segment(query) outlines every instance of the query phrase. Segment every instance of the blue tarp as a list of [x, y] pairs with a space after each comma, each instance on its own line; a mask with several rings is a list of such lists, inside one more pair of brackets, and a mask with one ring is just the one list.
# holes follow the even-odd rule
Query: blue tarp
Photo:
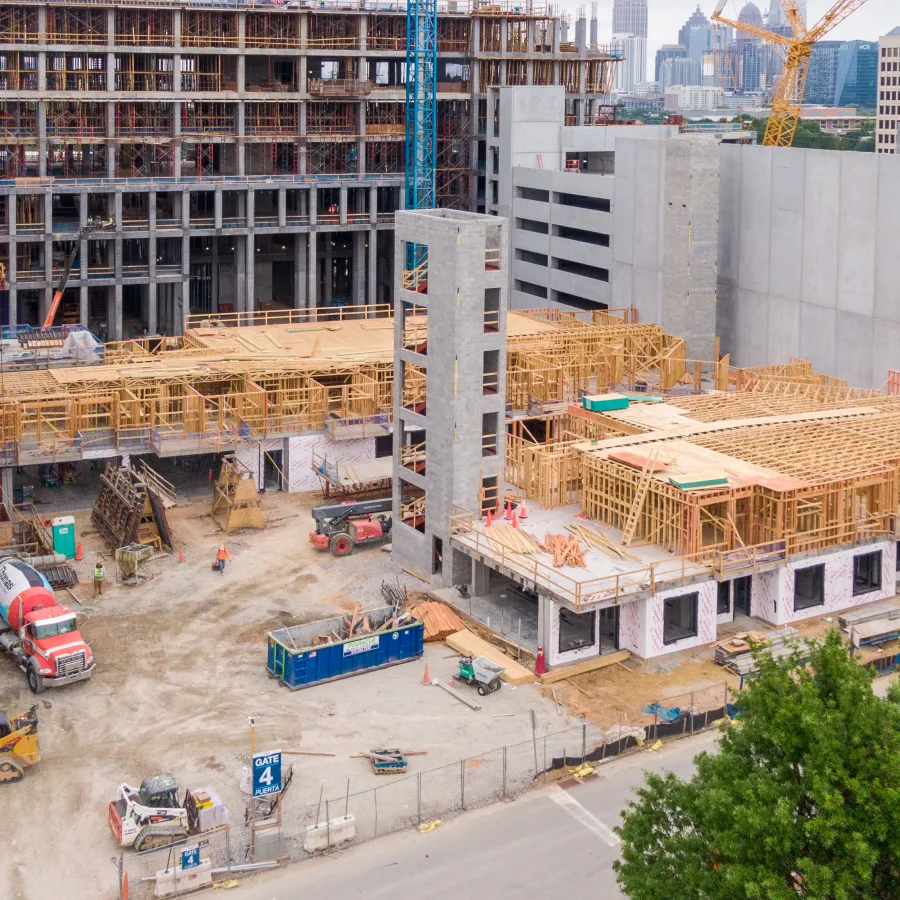
[[652, 703], [642, 709], [646, 713], [656, 716], [659, 721], [667, 723], [678, 721], [683, 716], [679, 707], [669, 708], [665, 707], [658, 703]]

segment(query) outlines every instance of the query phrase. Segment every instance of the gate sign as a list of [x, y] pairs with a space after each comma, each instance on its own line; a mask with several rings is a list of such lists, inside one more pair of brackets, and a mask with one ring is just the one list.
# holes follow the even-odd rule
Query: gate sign
[[266, 752], [254, 753], [252, 761], [252, 779], [253, 797], [259, 797], [277, 794], [282, 791], [282, 758], [280, 749]]
[[186, 849], [181, 852], [181, 866], [182, 870], [192, 869], [200, 865], [200, 846], [196, 846], [191, 848]]

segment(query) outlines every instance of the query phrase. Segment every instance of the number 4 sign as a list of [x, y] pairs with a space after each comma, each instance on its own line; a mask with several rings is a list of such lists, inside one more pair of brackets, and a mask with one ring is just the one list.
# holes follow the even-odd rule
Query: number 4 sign
[[255, 753], [252, 760], [253, 766], [252, 778], [253, 796], [259, 797], [281, 793], [282, 787], [282, 759], [280, 750]]

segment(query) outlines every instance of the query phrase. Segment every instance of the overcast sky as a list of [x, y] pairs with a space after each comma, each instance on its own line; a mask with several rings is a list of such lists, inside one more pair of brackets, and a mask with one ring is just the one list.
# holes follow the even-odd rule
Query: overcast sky
[[[870, 0], [867, 4], [853, 14], [827, 37], [844, 40], [859, 39], [874, 40], [900, 25], [900, 4], [895, 0]], [[649, 0], [648, 66], [651, 70], [656, 51], [662, 44], [676, 43], [678, 30], [698, 5], [698, 0]], [[603, 42], [610, 40], [613, 0], [598, 0], [599, 40]], [[834, 4], [835, 0], [808, 0], [808, 17], [817, 22]], [[584, 5], [589, 18], [591, 7], [590, 0], [561, 0], [562, 8], [571, 13], [573, 22], [578, 7]], [[724, 14], [735, 19], [745, 0], [728, 0]], [[718, 0], [699, 0], [702, 11], [709, 17]], [[768, 11], [769, 0], [754, 0], [764, 14]], [[570, 40], [575, 35], [570, 32]]]

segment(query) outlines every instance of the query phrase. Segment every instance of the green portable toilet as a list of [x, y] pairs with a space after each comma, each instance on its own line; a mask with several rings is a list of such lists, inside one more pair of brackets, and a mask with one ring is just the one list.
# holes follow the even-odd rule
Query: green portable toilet
[[62, 516], [53, 518], [52, 523], [53, 547], [55, 552], [64, 555], [69, 559], [74, 559], [76, 555], [75, 520], [73, 516]]

